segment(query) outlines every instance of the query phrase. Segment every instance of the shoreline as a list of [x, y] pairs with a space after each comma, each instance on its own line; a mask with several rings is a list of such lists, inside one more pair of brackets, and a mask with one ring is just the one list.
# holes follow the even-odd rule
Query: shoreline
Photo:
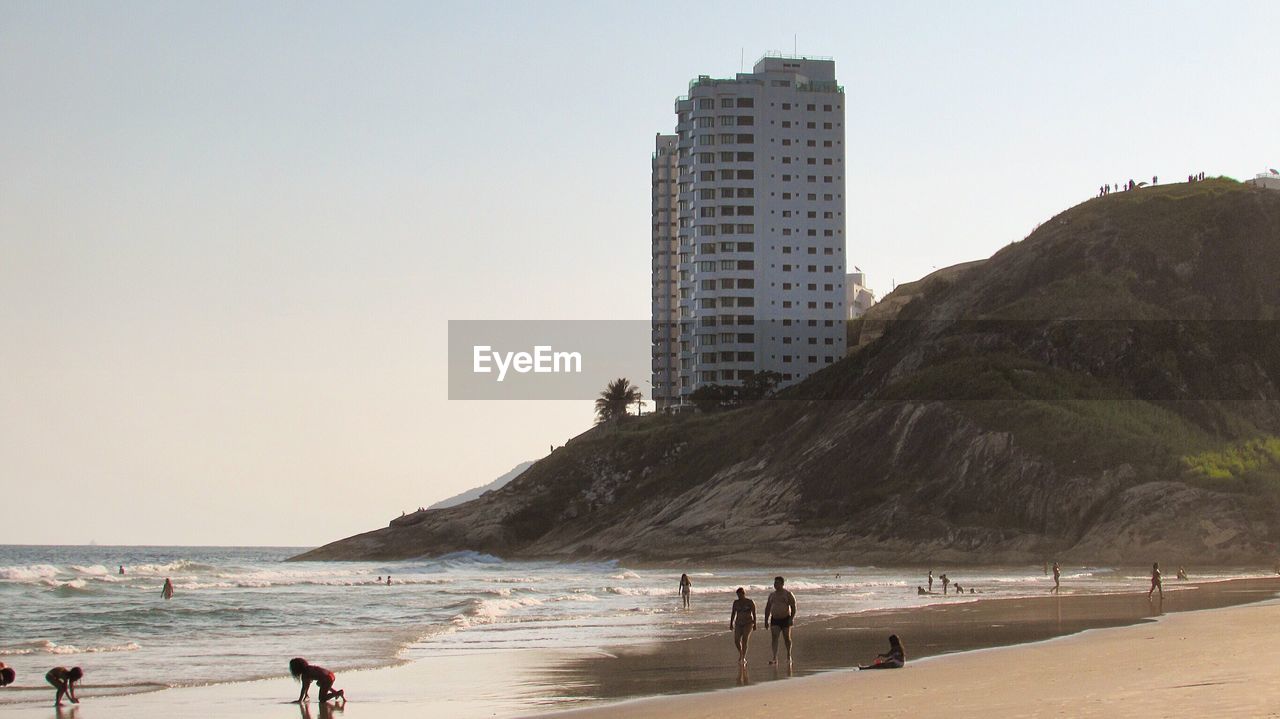
[[[1096, 630], [1150, 625], [1151, 619], [1265, 602], [1280, 593], [1280, 577], [1198, 582], [1171, 586], [1163, 603], [1148, 606], [1144, 592], [1001, 598], [965, 595], [964, 599], [904, 609], [873, 610], [805, 622], [803, 593], [799, 593], [794, 679], [768, 666], [768, 632], [757, 632], [752, 636], [749, 672], [742, 681], [727, 628], [708, 635], [596, 649], [420, 650], [401, 657], [403, 663], [390, 667], [340, 672], [338, 685], [352, 697], [351, 710], [378, 719], [415, 716], [435, 710], [454, 717], [513, 716], [613, 716], [624, 707], [638, 717], [648, 715], [650, 703], [717, 703], [743, 692], [791, 692], [829, 676], [847, 677], [854, 662], [866, 662], [882, 650], [888, 632], [898, 631], [907, 647], [910, 668], [934, 665], [937, 659], [966, 657], [987, 649], [1017, 649]], [[297, 696], [298, 685], [283, 677], [262, 680], [166, 689], [123, 696], [84, 695], [95, 719], [232, 716], [248, 719], [298, 716], [299, 708], [280, 706]], [[46, 696], [37, 703], [5, 704], [6, 713], [19, 719], [50, 716]]]
[[727, 627], [712, 636], [611, 648], [608, 656], [570, 659], [542, 673], [546, 681], [561, 680], [568, 696], [583, 701], [616, 701], [675, 694], [688, 695], [824, 674], [865, 663], [887, 648], [887, 636], [893, 632], [902, 637], [910, 661], [998, 647], [1022, 645], [1096, 629], [1140, 624], [1168, 614], [1241, 605], [1274, 598], [1280, 591], [1280, 577], [1169, 584], [1164, 601], [1147, 601], [1145, 591], [984, 599], [979, 595], [965, 595], [965, 599], [903, 609], [876, 610], [811, 621], [804, 620], [803, 594], [796, 593], [800, 608], [795, 631], [795, 664], [790, 673], [769, 664], [769, 632], [757, 630], [751, 637], [748, 669], [741, 673]]
[[1151, 716], [1275, 716], [1280, 694], [1271, 670], [1280, 660], [1280, 644], [1254, 640], [1270, 632], [1280, 617], [1280, 597], [1249, 603], [1166, 614], [1135, 624], [1096, 628], [1037, 641], [928, 656], [892, 671], [861, 672], [847, 668], [780, 682], [763, 683], [739, 689], [641, 698], [527, 717], [541, 719], [655, 719], [676, 713], [689, 719], [708, 719], [725, 716], [750, 719], [784, 716], [826, 716], [850, 714], [892, 717], [944, 716], [962, 719], [988, 719], [992, 716], [1061, 716], [1084, 717]]

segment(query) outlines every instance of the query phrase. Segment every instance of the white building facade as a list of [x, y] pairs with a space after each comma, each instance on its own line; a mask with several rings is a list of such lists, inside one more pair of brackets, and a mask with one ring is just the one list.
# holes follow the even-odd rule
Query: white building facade
[[769, 56], [733, 79], [696, 78], [687, 96], [677, 99], [677, 259], [678, 376], [674, 388], [682, 400], [702, 385], [736, 385], [765, 370], [779, 373], [783, 385], [795, 383], [845, 356], [846, 197], [845, 192], [845, 95], [835, 78], [834, 60]]
[[859, 268], [855, 266], [852, 271], [846, 275], [845, 294], [846, 319], [851, 320], [859, 318], [876, 303], [874, 292], [867, 287], [865, 273]]
[[652, 277], [651, 310], [652, 354], [652, 398], [660, 412], [679, 403], [679, 366], [678, 249], [677, 181], [678, 169], [678, 136], [657, 134], [652, 159]]

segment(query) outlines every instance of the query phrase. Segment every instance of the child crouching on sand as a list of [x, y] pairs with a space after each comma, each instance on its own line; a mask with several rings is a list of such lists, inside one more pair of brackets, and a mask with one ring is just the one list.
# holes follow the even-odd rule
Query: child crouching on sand
[[890, 648], [888, 652], [878, 655], [872, 664], [858, 667], [861, 670], [902, 668], [905, 663], [905, 651], [897, 635], [896, 634], [889, 637]]
[[292, 658], [289, 663], [290, 674], [302, 683], [302, 687], [299, 698], [296, 703], [302, 704], [307, 700], [310, 686], [313, 681], [317, 684], [320, 689], [319, 701], [323, 704], [331, 699], [341, 699], [345, 703], [345, 692], [341, 690], [334, 690], [333, 685], [336, 680], [335, 674], [325, 668], [310, 664], [304, 658]]

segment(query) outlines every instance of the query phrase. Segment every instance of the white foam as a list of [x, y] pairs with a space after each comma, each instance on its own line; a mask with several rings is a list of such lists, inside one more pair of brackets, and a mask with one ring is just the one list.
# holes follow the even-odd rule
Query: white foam
[[58, 568], [52, 565], [44, 564], [0, 567], [0, 580], [15, 581], [30, 581], [54, 577], [59, 573]]

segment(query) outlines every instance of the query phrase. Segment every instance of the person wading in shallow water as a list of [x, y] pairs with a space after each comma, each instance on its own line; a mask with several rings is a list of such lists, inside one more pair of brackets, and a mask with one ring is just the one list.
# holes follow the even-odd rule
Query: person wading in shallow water
[[690, 603], [691, 581], [687, 574], [682, 573], [679, 583], [679, 591], [681, 598], [683, 609], [690, 609]]
[[792, 629], [796, 613], [796, 602], [793, 594], [784, 588], [785, 581], [783, 577], [779, 576], [774, 579], [775, 591], [770, 594], [766, 603], [765, 612], [765, 621], [771, 632], [772, 660], [768, 663], [776, 665], [778, 660], [779, 637], [784, 640], [787, 653], [788, 665], [792, 664]]
[[16, 673], [14, 669], [7, 666], [4, 662], [0, 662], [0, 687], [6, 686], [13, 683], [16, 679]]

